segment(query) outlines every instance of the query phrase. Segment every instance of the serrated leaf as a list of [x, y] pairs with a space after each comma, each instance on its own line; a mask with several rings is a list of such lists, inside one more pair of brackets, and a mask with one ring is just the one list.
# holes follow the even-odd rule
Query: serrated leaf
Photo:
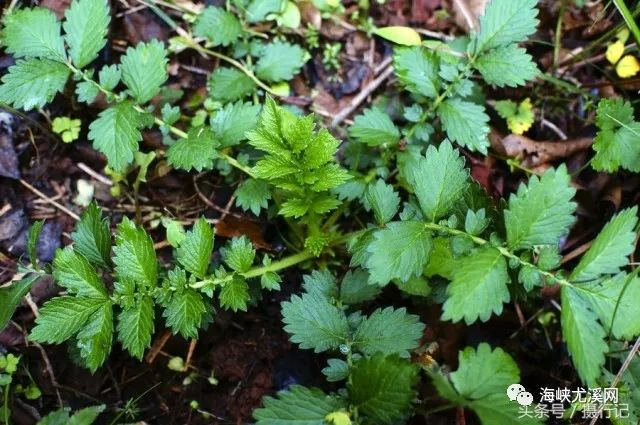
[[241, 141], [246, 139], [245, 132], [255, 129], [261, 107], [249, 103], [238, 102], [228, 104], [211, 118], [211, 126], [217, 138], [220, 142], [222, 148], [236, 145]]
[[472, 150], [481, 152], [486, 155], [489, 144], [488, 138], [489, 128], [488, 124], [489, 118], [483, 106], [456, 98], [452, 98], [442, 102], [437, 108], [437, 112], [448, 137], [453, 141]]
[[290, 301], [281, 303], [284, 326], [284, 330], [291, 335], [290, 340], [299, 345], [303, 349], [312, 349], [316, 352], [320, 352], [338, 348], [340, 344], [345, 343], [349, 335], [349, 329], [346, 316], [344, 312], [329, 302], [328, 298], [316, 293], [306, 293], [301, 296], [293, 295]]
[[599, 129], [594, 140], [593, 148], [596, 153], [592, 162], [593, 168], [600, 171], [615, 172], [621, 167], [634, 172], [640, 171], [640, 144], [636, 141], [640, 140], [640, 123], [633, 121], [633, 108], [629, 102], [621, 99], [602, 99], [598, 105], [596, 121]]
[[135, 48], [131, 47], [127, 48], [126, 53], [121, 59], [121, 63], [120, 67], [122, 80], [138, 103], [144, 103], [150, 100], [159, 93], [162, 86], [168, 78], [166, 51], [163, 44], [159, 41], [155, 39], [147, 43], [138, 43]]
[[400, 198], [391, 185], [386, 184], [383, 179], [378, 179], [375, 184], [370, 184], [367, 189], [366, 194], [366, 198], [374, 213], [374, 215], [378, 224], [382, 225], [390, 221], [396, 214], [398, 210], [400, 202]]
[[397, 145], [400, 139], [400, 133], [387, 114], [377, 108], [365, 109], [362, 114], [355, 117], [354, 122], [349, 128], [349, 136], [358, 140], [371, 146], [382, 146], [387, 147]]
[[459, 367], [455, 372], [451, 373], [450, 378], [458, 393], [466, 398], [477, 399], [498, 393], [503, 393], [509, 385], [519, 382], [520, 376], [518, 367], [512, 358], [500, 348], [493, 349], [486, 343], [480, 343], [476, 349], [469, 347], [459, 353]]
[[315, 270], [311, 274], [303, 275], [303, 282], [302, 286], [305, 292], [312, 295], [317, 295], [324, 298], [329, 301], [337, 298], [339, 292], [337, 283], [335, 278], [331, 272], [327, 270]]
[[242, 32], [242, 27], [238, 19], [231, 13], [219, 7], [207, 6], [198, 16], [193, 27], [193, 31], [196, 36], [205, 38], [212, 43], [213, 46], [227, 46], [235, 42], [240, 36]]
[[102, 298], [107, 299], [108, 295], [104, 284], [88, 260], [80, 254], [76, 253], [72, 247], [65, 247], [67, 248], [57, 250], [53, 264], [53, 274], [54, 278], [58, 284], [66, 289], [72, 294], [77, 294], [78, 296], [94, 298]]
[[173, 293], [163, 312], [163, 317], [165, 317], [167, 326], [171, 327], [173, 334], [180, 334], [185, 338], [196, 338], [198, 334], [198, 330], [202, 322], [203, 317], [207, 310], [204, 300], [201, 294], [195, 290], [191, 289], [179, 290]]
[[199, 278], [203, 279], [206, 275], [214, 245], [214, 232], [210, 224], [202, 216], [187, 233], [185, 238], [177, 249], [177, 254], [176, 258], [185, 269]]
[[114, 255], [113, 260], [115, 267], [116, 274], [119, 279], [127, 279], [148, 287], [155, 287], [157, 283], [158, 272], [157, 268], [158, 266], [152, 239], [143, 229], [138, 227], [131, 221], [126, 216], [117, 227], [116, 240], [116, 244], [113, 248]]
[[96, 419], [105, 409], [105, 405], [101, 405], [97, 406], [93, 406], [82, 409], [77, 411], [69, 420], [65, 425], [91, 425]]
[[578, 289], [565, 285], [561, 289], [561, 299], [562, 309], [561, 320], [563, 339], [565, 340], [574, 365], [582, 381], [590, 387], [596, 386], [597, 380], [601, 373], [601, 368], [605, 361], [605, 353], [609, 349], [604, 340], [605, 331], [598, 322], [598, 317], [591, 307], [590, 303]]
[[37, 342], [58, 344], [65, 341], [70, 338], [82, 328], [94, 312], [98, 310], [106, 301], [102, 298], [90, 298], [66, 296], [60, 296], [52, 299], [44, 304], [40, 311], [40, 315], [36, 320], [36, 325], [32, 330], [29, 337], [32, 340]]
[[181, 138], [169, 147], [167, 154], [168, 161], [173, 167], [189, 171], [193, 169], [200, 171], [213, 168], [213, 161], [218, 155], [218, 149], [219, 143], [214, 134], [209, 128], [203, 127], [189, 129], [188, 138]]
[[483, 425], [509, 425], [515, 422], [528, 425], [541, 424], [543, 420], [533, 417], [521, 417], [518, 404], [509, 400], [504, 390], [510, 385], [518, 383], [520, 379], [518, 367], [512, 358], [500, 348], [493, 350], [487, 343], [482, 343], [475, 349], [468, 347], [459, 353], [459, 369], [449, 375], [453, 385], [439, 372], [432, 371], [428, 372], [440, 394], [455, 404], [473, 409]]
[[570, 281], [586, 281], [594, 279], [603, 274], [617, 274], [621, 268], [627, 264], [629, 255], [634, 252], [636, 234], [634, 230], [638, 221], [636, 206], [622, 211], [611, 219], [604, 227], [598, 235], [589, 249], [582, 258], [569, 277]]
[[511, 249], [531, 248], [535, 245], [557, 245], [561, 237], [567, 234], [569, 228], [574, 221], [573, 214], [577, 205], [571, 201], [575, 193], [575, 189], [570, 186], [570, 178], [566, 168], [563, 164], [556, 170], [550, 169], [540, 178], [532, 176], [527, 186], [520, 184], [517, 193], [510, 196], [508, 209], [504, 211], [505, 224], [508, 244]]
[[221, 254], [224, 262], [232, 269], [237, 272], [242, 273], [247, 272], [253, 264], [256, 252], [252, 244], [248, 238], [244, 235], [241, 237], [234, 237], [226, 247], [221, 249]]
[[244, 211], [251, 210], [254, 215], [259, 215], [261, 209], [268, 209], [268, 202], [271, 198], [271, 194], [268, 185], [265, 181], [254, 179], [247, 179], [241, 183], [235, 191], [234, 195], [236, 198], [236, 205], [244, 210]]
[[538, 0], [492, 0], [486, 7], [483, 15], [479, 18], [480, 30], [476, 37], [474, 48], [475, 53], [507, 45], [524, 41], [529, 36], [535, 32], [538, 21], [536, 18], [538, 11], [536, 7]]
[[71, 238], [74, 242], [74, 249], [88, 260], [95, 265], [106, 267], [110, 262], [111, 237], [108, 219], [102, 217], [100, 208], [93, 201], [82, 215], [76, 226], [75, 231], [71, 234]]
[[250, 298], [249, 289], [248, 285], [245, 279], [238, 276], [235, 276], [222, 287], [219, 294], [220, 305], [224, 308], [236, 312], [239, 310], [243, 311], [247, 311], [247, 304]]
[[497, 249], [489, 247], [479, 249], [463, 260], [453, 272], [453, 278], [447, 289], [447, 298], [443, 306], [443, 314], [442, 319], [457, 322], [463, 319], [468, 325], [478, 320], [487, 321], [493, 313], [502, 314], [503, 304], [510, 300], [510, 295], [507, 286], [509, 279], [506, 260]]
[[495, 108], [499, 115], [506, 120], [509, 130], [515, 134], [522, 134], [531, 128], [534, 121], [534, 114], [533, 107], [529, 98], [527, 98], [518, 104], [510, 100], [497, 101], [495, 104]]
[[344, 380], [348, 377], [349, 370], [349, 366], [345, 360], [339, 359], [331, 358], [327, 360], [328, 366], [322, 369], [321, 373], [327, 377], [327, 381], [332, 382], [336, 382]]
[[141, 114], [135, 110], [131, 102], [126, 101], [117, 104], [101, 112], [96, 120], [90, 124], [88, 138], [93, 141], [93, 146], [98, 150], [107, 156], [109, 166], [116, 171], [124, 171], [134, 158], [134, 153], [138, 151], [138, 142], [143, 139], [139, 129], [143, 127], [143, 122]]
[[65, 13], [65, 21], [63, 25], [65, 32], [65, 40], [69, 48], [69, 54], [76, 67], [82, 68], [92, 62], [107, 42], [106, 37], [110, 21], [109, 8], [106, 0], [74, 0]]
[[[16, 10], [3, 18], [4, 26], [1, 37], [7, 53], [11, 53], [15, 58], [28, 57], [36, 57], [64, 62], [66, 58], [60, 25], [54, 13], [43, 7], [28, 9], [28, 8]], [[43, 68], [41, 73], [47, 69]]]
[[348, 271], [341, 281], [339, 299], [346, 304], [357, 304], [374, 299], [381, 292], [381, 288], [377, 285], [373, 285], [368, 283], [369, 274], [362, 270], [357, 270], [354, 272]]
[[283, 10], [284, 4], [284, 0], [252, 0], [247, 7], [246, 14], [248, 22], [254, 23], [264, 21], [269, 14], [273, 13], [277, 13]]
[[22, 299], [29, 291], [32, 285], [39, 277], [37, 274], [32, 274], [14, 282], [9, 286], [0, 287], [0, 331], [5, 328]]
[[145, 351], [151, 344], [151, 340], [154, 329], [154, 320], [155, 316], [153, 300], [149, 297], [145, 296], [137, 299], [135, 305], [131, 308], [126, 308], [122, 310], [118, 316], [118, 323], [117, 327], [118, 335], [118, 339], [126, 350], [134, 357], [141, 360]]
[[263, 50], [261, 56], [256, 65], [256, 74], [260, 79], [272, 82], [287, 81], [299, 72], [304, 63], [304, 50], [297, 45], [278, 41], [266, 45]]
[[431, 98], [435, 98], [438, 93], [440, 78], [438, 74], [438, 61], [435, 53], [420, 47], [406, 48], [396, 49], [393, 60], [395, 72], [399, 80], [410, 92]]
[[513, 87], [524, 85], [527, 81], [531, 81], [539, 74], [539, 70], [529, 54], [527, 54], [525, 49], [517, 47], [514, 43], [506, 46], [495, 49], [483, 54], [474, 62], [474, 66], [480, 72], [487, 83], [502, 87], [506, 86]]
[[99, 88], [91, 82], [83, 81], [77, 84], [75, 92], [78, 97], [78, 101], [87, 103], [88, 104], [92, 103], [99, 94]]
[[405, 282], [413, 276], [421, 275], [424, 265], [427, 263], [432, 246], [431, 234], [421, 222], [415, 221], [389, 222], [385, 228], [375, 232], [373, 241], [368, 245], [367, 250], [369, 257], [366, 261], [366, 267], [369, 271], [371, 283], [385, 285], [395, 278]]
[[400, 420], [409, 414], [412, 401], [415, 395], [414, 387], [418, 378], [418, 371], [415, 365], [395, 355], [385, 357], [381, 354], [377, 354], [372, 357], [361, 359], [354, 365], [348, 386], [349, 398], [351, 403], [374, 424], [390, 424]]
[[234, 68], [219, 67], [212, 73], [208, 83], [209, 93], [213, 99], [226, 102], [241, 99], [255, 91], [257, 86], [246, 74]]
[[77, 336], [77, 345], [80, 350], [80, 354], [85, 364], [93, 374], [104, 362], [111, 351], [113, 335], [113, 312], [111, 302], [106, 302], [90, 316], [86, 324], [79, 332]]
[[70, 74], [70, 70], [64, 64], [48, 59], [29, 58], [25, 60], [18, 60], [2, 78], [2, 84], [0, 88], [0, 102], [28, 111], [32, 109], [39, 108], [52, 101], [57, 93], [62, 92]]
[[325, 416], [346, 407], [346, 403], [338, 397], [327, 395], [320, 390], [315, 388], [308, 388], [297, 385], [292, 385], [285, 391], [281, 391], [277, 394], [277, 398], [271, 397], [265, 397], [263, 400], [264, 407], [255, 410], [253, 414], [257, 425], [326, 425]]
[[408, 358], [410, 350], [417, 347], [423, 334], [424, 326], [419, 320], [418, 316], [407, 314], [405, 307], [395, 310], [390, 307], [383, 309], [377, 309], [368, 317], [362, 320], [354, 332], [352, 339], [354, 348], [369, 356], [379, 352], [386, 355], [395, 354]]
[[112, 64], [114, 65], [105, 65], [99, 72], [99, 81], [101, 86], [108, 90], [113, 90], [117, 86], [120, 81], [121, 77], [121, 71], [118, 65]]
[[434, 222], [450, 213], [455, 204], [463, 195], [469, 184], [469, 173], [464, 166], [464, 159], [459, 153], [448, 141], [444, 141], [437, 150], [434, 146], [429, 146], [425, 157], [410, 163], [407, 167], [405, 172], [407, 178], [414, 190], [424, 214], [428, 219]]
[[621, 273], [602, 281], [588, 284], [575, 285], [574, 290], [579, 291], [582, 298], [590, 302], [591, 308], [597, 315], [605, 331], [612, 334], [616, 338], [630, 340], [640, 333], [640, 309], [637, 303], [640, 292], [640, 279], [632, 275]]

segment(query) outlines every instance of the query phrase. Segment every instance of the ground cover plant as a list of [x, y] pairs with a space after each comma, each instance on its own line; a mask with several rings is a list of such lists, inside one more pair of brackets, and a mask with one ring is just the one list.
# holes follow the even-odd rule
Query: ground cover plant
[[465, 1], [326, 1], [240, 0], [207, 2], [73, 0], [6, 5], [1, 28], [0, 127], [0, 422], [9, 424], [178, 423], [334, 424], [465, 423], [497, 424], [588, 423], [636, 424], [639, 420], [640, 279], [637, 266], [640, 126], [636, 112], [640, 5], [622, 1], [599, 2], [515, 0]]

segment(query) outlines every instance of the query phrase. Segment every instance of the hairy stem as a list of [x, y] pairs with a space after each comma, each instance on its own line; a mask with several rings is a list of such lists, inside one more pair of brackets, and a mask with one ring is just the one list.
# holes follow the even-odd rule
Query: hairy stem
[[[84, 81], [93, 85], [102, 93], [109, 98], [112, 98], [117, 101], [123, 101], [123, 97], [120, 95], [104, 88], [99, 83], [88, 76], [68, 61], [65, 63], [73, 73]], [[218, 152], [218, 156], [228, 162], [232, 166], [243, 172], [253, 178], [255, 178], [255, 176], [250, 168], [243, 165], [234, 158], [228, 154], [223, 152]], [[169, 129], [171, 133], [181, 138], [186, 139], [188, 138], [188, 134], [184, 131], [167, 123], [159, 117], [154, 116], [154, 123], [158, 126], [163, 126]], [[135, 105], [134, 108], [137, 112], [146, 113], [146, 112], [140, 105]]]
[[446, 233], [453, 236], [459, 236], [464, 237], [481, 246], [490, 246], [499, 251], [501, 255], [508, 259], [516, 261], [522, 266], [534, 268], [539, 274], [562, 286], [572, 286], [574, 285], [567, 280], [558, 276], [554, 273], [541, 269], [534, 264], [524, 260], [504, 247], [496, 245], [487, 240], [470, 234], [460, 230], [433, 223], [425, 223], [425, 228], [438, 232]]
[[189, 40], [188, 46], [201, 53], [215, 57], [224, 61], [232, 65], [242, 72], [252, 80], [256, 85], [264, 90], [268, 93], [279, 98], [281, 96], [276, 93], [270, 87], [258, 78], [253, 72], [246, 68], [243, 64], [236, 60], [232, 58], [220, 53], [204, 47], [192, 40]]

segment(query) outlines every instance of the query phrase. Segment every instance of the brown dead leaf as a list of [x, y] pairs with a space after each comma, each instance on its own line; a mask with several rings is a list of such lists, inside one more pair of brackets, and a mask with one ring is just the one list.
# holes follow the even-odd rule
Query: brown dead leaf
[[536, 141], [522, 135], [510, 134], [503, 138], [497, 131], [493, 130], [489, 136], [492, 148], [500, 154], [510, 158], [517, 158], [521, 160], [523, 166], [530, 168], [544, 166], [553, 161], [569, 157], [575, 153], [589, 148], [593, 143], [593, 138], [578, 138], [559, 141]]
[[230, 214], [227, 215], [215, 225], [215, 235], [227, 238], [246, 236], [250, 239], [254, 246], [261, 249], [272, 250], [272, 246], [264, 240], [263, 233], [263, 228], [259, 223], [245, 219], [237, 218]]
[[67, 8], [70, 6], [71, 0], [43, 0], [40, 2], [40, 6], [47, 8], [53, 12], [54, 12], [58, 19], [62, 19]]

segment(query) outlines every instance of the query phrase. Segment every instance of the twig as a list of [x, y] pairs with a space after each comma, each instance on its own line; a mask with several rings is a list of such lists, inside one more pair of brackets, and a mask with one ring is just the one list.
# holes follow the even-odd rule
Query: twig
[[49, 197], [22, 179], [19, 179], [20, 183], [36, 195], [46, 202], [52, 205], [68, 215], [74, 219], [74, 220], [79, 221], [80, 217], [75, 213]]
[[185, 362], [185, 368], [186, 370], [189, 366], [194, 352], [197, 344], [197, 339], [192, 339], [190, 342]]
[[453, 0], [453, 2], [457, 7], [460, 11], [464, 18], [468, 26], [470, 31], [476, 31], [477, 27], [476, 19], [474, 15], [470, 9], [468, 4], [466, 0]]
[[81, 162], [76, 165], [81, 169], [81, 170], [98, 181], [106, 185], [112, 186], [113, 184], [112, 180], [98, 173], [85, 164]]
[[564, 140], [568, 139], [567, 135], [558, 127], [552, 122], [543, 117], [541, 117], [541, 123], [544, 128], [545, 126], [549, 128], [557, 134], [560, 139]]
[[153, 345], [151, 349], [145, 358], [145, 360], [148, 364], [152, 364], [157, 356], [161, 351], [164, 346], [171, 337], [171, 332], [167, 330], [162, 335]]
[[[634, 344], [631, 350], [628, 354], [623, 363], [620, 369], [612, 382], [611, 387], [614, 388], [617, 386], [623, 375], [626, 370], [629, 366], [634, 357], [640, 348], [640, 336]], [[600, 407], [596, 416], [595, 414], [589, 425], [595, 425], [597, 420], [601, 413], [604, 408], [604, 402]]]
[[339, 112], [331, 122], [331, 127], [334, 128], [346, 118], [376, 89], [393, 73], [393, 66], [388, 66], [379, 76], [364, 87], [362, 91], [351, 100], [349, 104]]

